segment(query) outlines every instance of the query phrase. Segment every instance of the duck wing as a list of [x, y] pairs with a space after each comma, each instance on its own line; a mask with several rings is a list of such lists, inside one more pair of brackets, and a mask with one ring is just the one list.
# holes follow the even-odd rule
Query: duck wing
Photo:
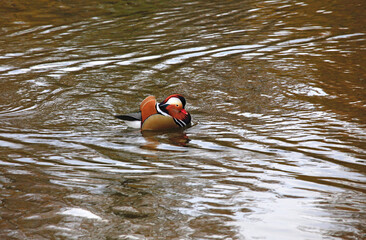
[[142, 112], [138, 112], [136, 113], [132, 113], [121, 115], [115, 115], [116, 118], [126, 121], [141, 121], [142, 118], [141, 113]]

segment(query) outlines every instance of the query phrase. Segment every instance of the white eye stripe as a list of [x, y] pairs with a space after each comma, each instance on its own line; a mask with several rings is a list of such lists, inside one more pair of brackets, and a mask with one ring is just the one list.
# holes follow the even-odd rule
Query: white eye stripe
[[183, 105], [180, 99], [175, 97], [173, 97], [169, 99], [166, 103], [172, 105]]

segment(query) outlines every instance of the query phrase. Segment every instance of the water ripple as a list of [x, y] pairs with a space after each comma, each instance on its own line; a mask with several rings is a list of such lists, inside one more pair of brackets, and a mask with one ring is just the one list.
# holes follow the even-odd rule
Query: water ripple
[[[42, 4], [36, 1], [30, 5], [22, 5], [16, 0], [13, 7], [6, 3], [1, 15], [0, 86], [0, 180], [2, 232], [0, 238], [68, 238], [213, 239], [276, 238], [281, 239], [362, 238], [365, 203], [365, 106], [363, 77], [364, 73], [362, 52], [365, 48], [365, 33], [358, 20], [362, 15], [356, 3], [348, 4], [284, 1], [195, 1], [151, 3], [94, 0], [85, 5], [85, 1]], [[146, 95], [155, 95], [161, 101], [171, 93], [181, 93], [187, 97], [187, 109], [193, 116], [193, 126], [181, 132], [145, 133], [125, 127], [112, 115], [136, 111]]]

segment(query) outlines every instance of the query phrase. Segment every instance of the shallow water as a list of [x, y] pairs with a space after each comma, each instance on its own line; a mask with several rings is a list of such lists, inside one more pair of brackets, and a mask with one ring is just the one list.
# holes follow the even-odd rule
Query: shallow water
[[[161, 1], [154, 3], [147, 1], [38, 1], [5, 0], [0, 13], [0, 239], [362, 239], [366, 238], [366, 101], [365, 86], [366, 13], [364, 1]], [[135, 111], [146, 96], [154, 95], [160, 100], [173, 93], [182, 93], [187, 99], [187, 109], [193, 117], [194, 125], [185, 131], [158, 133], [143, 133], [126, 127], [112, 115]]]

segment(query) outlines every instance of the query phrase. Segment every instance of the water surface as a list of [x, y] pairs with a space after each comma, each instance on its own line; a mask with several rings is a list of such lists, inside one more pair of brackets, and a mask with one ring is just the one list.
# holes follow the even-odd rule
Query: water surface
[[[19, 0], [3, 2], [0, 14], [0, 239], [362, 239], [366, 237], [366, 106], [365, 83], [366, 15], [364, 2], [360, 0], [350, 1], [156, 1], [52, 1], [40, 0], [29, 2]], [[183, 131], [151, 134], [127, 128], [114, 115], [137, 110], [140, 102], [148, 95], [154, 95], [160, 100], [173, 93], [182, 93], [187, 99], [187, 109], [193, 117], [194, 126]]]

